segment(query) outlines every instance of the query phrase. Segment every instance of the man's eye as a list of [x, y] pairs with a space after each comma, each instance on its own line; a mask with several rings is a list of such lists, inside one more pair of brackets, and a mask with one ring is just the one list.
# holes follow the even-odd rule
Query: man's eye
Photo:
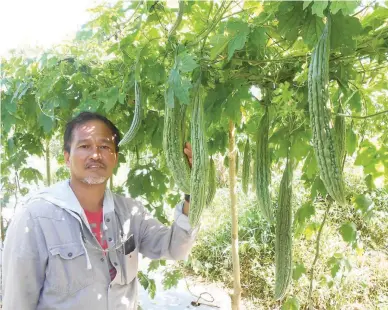
[[100, 149], [109, 149], [109, 146], [103, 145], [104, 146], [100, 146]]
[[78, 147], [83, 148], [88, 148], [88, 145], [81, 145]]

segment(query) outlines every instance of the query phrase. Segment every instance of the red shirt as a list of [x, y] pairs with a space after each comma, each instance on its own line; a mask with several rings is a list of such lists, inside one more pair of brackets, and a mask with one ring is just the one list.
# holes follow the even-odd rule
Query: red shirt
[[[103, 209], [101, 208], [100, 210], [96, 212], [92, 212], [85, 210], [84, 211], [89, 223], [91, 229], [93, 234], [103, 249], [105, 250], [109, 247], [103, 233]], [[116, 275], [117, 271], [109, 261], [110, 271], [109, 269], [111, 280], [113, 280]], [[106, 255], [105, 251], [104, 254]]]

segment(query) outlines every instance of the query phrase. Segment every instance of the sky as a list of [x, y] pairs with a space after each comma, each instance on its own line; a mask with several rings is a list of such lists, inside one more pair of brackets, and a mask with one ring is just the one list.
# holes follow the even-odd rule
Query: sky
[[[73, 38], [77, 30], [85, 23], [90, 20], [91, 16], [86, 10], [105, 2], [116, 4], [117, 0], [16, 0], [0, 0], [0, 56], [6, 56], [11, 49], [34, 50], [36, 47], [47, 48]], [[166, 0], [169, 7], [178, 7], [178, 0]]]
[[35, 48], [37, 46], [45, 48], [72, 38], [80, 27], [91, 18], [86, 9], [93, 7], [97, 4], [102, 3], [102, 0], [68, 0], [64, 1], [56, 0], [2, 0], [0, 7], [0, 56], [6, 55], [9, 50], [14, 48], [21, 49]]

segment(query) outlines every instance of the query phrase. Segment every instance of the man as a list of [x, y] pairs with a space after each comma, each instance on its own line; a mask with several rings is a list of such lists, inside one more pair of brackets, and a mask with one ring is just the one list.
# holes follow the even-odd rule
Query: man
[[[177, 260], [185, 258], [193, 245], [196, 231], [191, 228], [188, 221], [189, 203], [186, 201], [177, 205], [175, 212], [175, 221], [172, 227], [166, 227], [148, 215], [141, 203], [112, 193], [106, 186], [107, 182], [118, 162], [118, 156], [120, 135], [118, 130], [108, 119], [95, 113], [83, 112], [67, 124], [64, 136], [64, 156], [71, 175], [70, 180], [58, 183], [35, 194], [26, 202], [25, 206], [15, 217], [7, 232], [4, 247], [3, 270], [3, 310], [38, 310], [81, 309], [106, 310], [137, 309], [137, 286], [138, 254], [140, 253], [152, 259], [164, 258]], [[187, 144], [184, 151], [191, 163], [191, 146]]]

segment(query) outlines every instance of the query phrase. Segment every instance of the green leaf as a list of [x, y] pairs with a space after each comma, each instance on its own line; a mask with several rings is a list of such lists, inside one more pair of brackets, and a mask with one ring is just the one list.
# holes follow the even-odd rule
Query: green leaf
[[[182, 78], [179, 73], [177, 69], [172, 69], [170, 73], [170, 76], [168, 82], [168, 86], [172, 88], [171, 89], [176, 97], [180, 100], [181, 103], [185, 104], [189, 104], [189, 89], [191, 88], [191, 84], [189, 80], [186, 78]], [[171, 107], [171, 95], [172, 97], [171, 93], [168, 93], [168, 103]], [[170, 91], [169, 89], [168, 92]]]
[[317, 177], [316, 177], [312, 186], [311, 191], [311, 198], [313, 199], [318, 196], [317, 195], [319, 192], [323, 197], [326, 196], [327, 192], [327, 191], [322, 181], [319, 176]]
[[340, 48], [345, 52], [353, 52], [356, 47], [356, 41], [353, 39], [360, 34], [362, 30], [362, 27], [358, 18], [349, 16], [345, 16], [340, 12], [332, 16], [331, 42], [331, 49], [335, 49]]
[[351, 128], [348, 130], [346, 130], [346, 150], [347, 154], [351, 156], [355, 151], [357, 147], [358, 141], [357, 142], [357, 137], [353, 130]]
[[300, 25], [304, 19], [304, 14], [302, 2], [293, 1], [293, 2], [285, 1], [280, 4], [279, 9], [279, 14], [277, 17], [279, 21], [278, 26], [278, 30], [280, 35], [284, 35], [287, 40], [292, 42], [296, 40], [298, 36], [298, 31]]
[[199, 66], [198, 65], [196, 61], [195, 61], [192, 55], [189, 55], [187, 51], [183, 51], [185, 52], [180, 53], [177, 58], [177, 69], [184, 73], [190, 72]]
[[307, 224], [304, 231], [305, 236], [307, 240], [311, 240], [313, 235], [317, 232], [321, 224], [314, 222]]
[[[360, 113], [361, 111], [362, 106], [361, 101], [361, 97], [359, 91], [358, 91], [353, 94], [352, 92], [350, 95], [351, 96], [348, 102], [352, 111], [356, 113]], [[346, 98], [345, 99], [346, 101]]]
[[179, 87], [175, 87], [174, 89], [175, 95], [179, 100], [182, 104], [189, 104], [190, 102], [189, 94], [189, 90], [192, 86], [189, 80], [185, 78], [184, 77], [181, 81], [181, 85]]
[[331, 271], [331, 276], [334, 278], [337, 274], [340, 269], [340, 264], [338, 260], [334, 262], [331, 266], [330, 273]]
[[313, 1], [314, 0], [303, 0], [303, 10], [305, 10]]
[[297, 211], [295, 215], [295, 219], [299, 224], [303, 224], [314, 215], [315, 215], [315, 208], [311, 202], [307, 202], [301, 206]]
[[182, 274], [179, 270], [176, 270], [172, 271], [168, 271], [164, 272], [164, 277], [162, 282], [163, 284], [163, 288], [166, 290], [177, 286], [180, 279], [182, 279], [183, 275]]
[[281, 309], [284, 310], [298, 310], [300, 309], [300, 305], [299, 300], [295, 297], [288, 297], [286, 301], [282, 306]]
[[303, 263], [299, 263], [295, 265], [294, 264], [293, 272], [293, 276], [292, 274], [293, 280], [298, 281], [301, 277], [302, 275], [306, 273], [306, 269]]
[[146, 63], [146, 66], [144, 71], [143, 71], [150, 81], [157, 85], [165, 79], [165, 71], [164, 66], [160, 65], [162, 64], [156, 63], [157, 64]]
[[376, 29], [380, 27], [381, 25], [385, 23], [388, 15], [388, 7], [379, 6], [378, 7], [374, 7], [373, 11], [362, 19], [362, 23], [365, 29], [368, 26], [372, 28], [372, 29]]
[[1, 133], [7, 134], [9, 133], [12, 127], [13, 127], [17, 120], [12, 114], [6, 113], [2, 113], [1, 117], [2, 119], [2, 126], [4, 131]]
[[365, 167], [371, 164], [376, 163], [377, 163], [378, 160], [376, 156], [376, 146], [371, 142], [367, 140], [364, 140], [360, 146], [356, 159], [354, 163], [356, 165], [360, 165]]
[[307, 179], [311, 179], [317, 175], [318, 169], [316, 158], [313, 150], [310, 150], [310, 151], [308, 155], [305, 160], [302, 170], [306, 175], [309, 178]]
[[34, 184], [38, 184], [39, 181], [43, 180], [43, 177], [39, 170], [32, 168], [22, 168], [20, 172], [20, 177], [24, 182], [31, 183], [32, 181], [36, 183]]
[[[163, 260], [152, 260], [149, 264], [147, 271], [150, 272], [156, 270], [161, 266], [163, 266], [163, 262], [166, 262]], [[165, 263], [164, 264], [165, 266]]]
[[225, 36], [222, 34], [218, 34], [211, 38], [210, 42], [212, 46], [212, 47], [210, 51], [210, 59], [213, 60], [221, 54], [228, 44], [231, 39], [232, 41], [232, 37]]
[[247, 39], [248, 32], [240, 32], [229, 42], [228, 47], [228, 61], [231, 59], [235, 51], [243, 48]]
[[47, 134], [48, 133], [52, 130], [54, 126], [54, 122], [51, 118], [46, 115], [42, 113], [41, 113], [38, 119], [38, 121], [40, 125], [44, 130]]
[[70, 178], [70, 174], [69, 169], [66, 168], [68, 167], [64, 167], [65, 166], [58, 168], [58, 169], [55, 173], [56, 178], [59, 180], [65, 180]]
[[309, 14], [308, 15], [303, 25], [302, 30], [302, 36], [304, 41], [311, 50], [314, 46], [315, 46], [318, 41], [318, 40], [322, 33], [324, 26], [324, 24], [321, 18], [315, 15]]
[[149, 295], [152, 299], [155, 297], [156, 289], [156, 285], [154, 280], [150, 278], [145, 274], [143, 272], [139, 271], [138, 276], [139, 281], [145, 290], [148, 290]]
[[342, 236], [342, 237], [345, 242], [352, 243], [356, 241], [357, 232], [355, 223], [347, 222], [341, 226], [339, 231]]
[[107, 114], [114, 106], [118, 100], [120, 95], [119, 90], [117, 86], [115, 86], [108, 89], [103, 89], [97, 92], [97, 98], [104, 104], [103, 108]]
[[367, 174], [369, 175], [366, 175], [364, 179], [365, 181], [365, 183], [369, 190], [373, 190], [377, 188], [376, 187], [374, 183], [374, 179], [372, 175], [371, 174]]
[[292, 144], [290, 153], [292, 158], [297, 159], [295, 160], [299, 161], [306, 157], [309, 153], [311, 149], [310, 143], [310, 137], [308, 136], [308, 132], [304, 131], [300, 131], [299, 130], [293, 139], [293, 143]]
[[[265, 49], [267, 41], [266, 29], [263, 27], [255, 27], [249, 36], [249, 40], [251, 41], [252, 45], [256, 47], [258, 50], [263, 51]], [[258, 53], [261, 54], [263, 53]]]
[[86, 41], [92, 37], [93, 35], [93, 30], [83, 27], [81, 30], [76, 33], [76, 37], [75, 40], [80, 41]]
[[341, 1], [335, 0], [337, 1], [331, 1], [330, 9], [331, 13], [335, 14], [338, 13], [339, 10], [342, 10], [342, 13], [345, 15], [349, 15], [353, 13], [355, 9], [359, 6], [360, 2], [361, 1], [348, 1], [350, 0], [345, 1]]
[[374, 206], [374, 204], [372, 200], [369, 196], [360, 194], [362, 195], [358, 195], [353, 198], [353, 203], [356, 210], [360, 211], [365, 214], [366, 213], [370, 211]]
[[324, 0], [319, 0], [321, 1], [314, 1], [313, 5], [312, 6], [312, 14], [316, 15], [322, 18], [323, 16], [324, 18], [324, 13], [323, 13], [326, 8], [328, 4], [328, 1]]

